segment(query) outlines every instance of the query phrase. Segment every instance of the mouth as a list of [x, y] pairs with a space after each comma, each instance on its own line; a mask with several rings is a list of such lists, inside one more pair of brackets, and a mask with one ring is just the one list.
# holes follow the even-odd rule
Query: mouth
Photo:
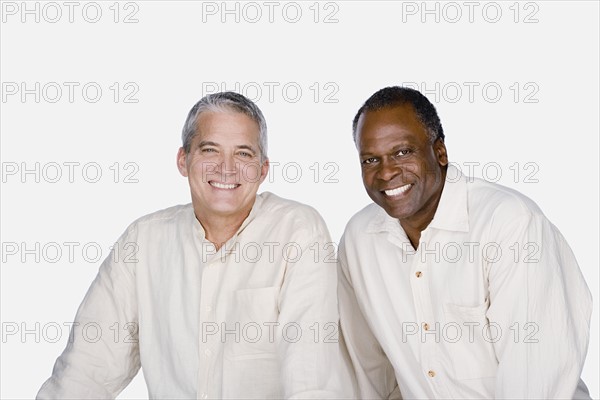
[[235, 189], [240, 186], [242, 185], [238, 184], [231, 184], [214, 181], [209, 181], [208, 183], [213, 187], [224, 190], [231, 190]]
[[407, 192], [413, 185], [414, 184], [408, 184], [392, 189], [384, 190], [383, 192], [386, 196], [391, 197], [395, 197], [403, 194]]

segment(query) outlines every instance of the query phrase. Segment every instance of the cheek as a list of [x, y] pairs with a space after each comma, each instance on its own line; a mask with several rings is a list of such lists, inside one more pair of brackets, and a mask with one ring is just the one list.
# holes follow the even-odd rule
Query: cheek
[[422, 175], [424, 164], [422, 160], [412, 160], [414, 161], [409, 161], [402, 164], [402, 168], [401, 169], [404, 174], [418, 176], [422, 176]]
[[241, 179], [246, 182], [253, 183], [259, 183], [262, 176], [262, 169], [260, 163], [248, 163], [244, 164], [240, 170], [241, 174]]
[[369, 173], [363, 169], [362, 171], [361, 169], [361, 173], [362, 179], [364, 184], [367, 185], [370, 180]]
[[199, 161], [193, 164], [192, 163], [191, 169], [193, 172], [195, 174], [203, 177], [214, 173], [218, 170], [218, 165], [216, 162], [204, 161]]
[[371, 171], [363, 171], [362, 173], [362, 177], [363, 183], [367, 190], [371, 190], [370, 189], [373, 184], [373, 180], [374, 173]]

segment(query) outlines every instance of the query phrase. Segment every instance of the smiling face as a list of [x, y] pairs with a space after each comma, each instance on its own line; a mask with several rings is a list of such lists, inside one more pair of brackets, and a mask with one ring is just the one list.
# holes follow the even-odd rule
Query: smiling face
[[357, 126], [357, 146], [361, 163], [363, 183], [370, 198], [391, 216], [400, 220], [403, 226], [407, 223], [416, 226], [427, 226], [433, 217], [442, 192], [445, 176], [445, 167], [448, 163], [445, 145], [440, 138], [432, 143], [426, 129], [419, 120], [410, 104], [404, 104], [366, 112], [359, 118]]
[[254, 203], [256, 194], [268, 171], [268, 160], [262, 161], [259, 149], [259, 128], [257, 123], [243, 113], [232, 111], [214, 112], [202, 112], [197, 121], [197, 130], [191, 142], [190, 150], [187, 155], [182, 147], [179, 150], [177, 158], [178, 169], [183, 176], [188, 177], [194, 209], [199, 219], [217, 216], [244, 220], [249, 213]]

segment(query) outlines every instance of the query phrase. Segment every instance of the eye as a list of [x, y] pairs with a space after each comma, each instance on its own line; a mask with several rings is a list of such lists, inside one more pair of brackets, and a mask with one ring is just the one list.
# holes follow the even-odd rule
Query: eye
[[204, 153], [209, 153], [216, 152], [218, 151], [214, 148], [209, 147], [205, 147], [201, 149], [201, 152]]
[[238, 154], [239, 155], [245, 158], [252, 158], [253, 156], [253, 154], [249, 152], [245, 151], [242, 151], [238, 152]]
[[365, 159], [360, 164], [367, 165], [371, 164], [377, 161], [377, 159], [373, 157]]
[[402, 157], [410, 154], [411, 152], [412, 154], [412, 150], [408, 149], [401, 149], [396, 153], [396, 157]]

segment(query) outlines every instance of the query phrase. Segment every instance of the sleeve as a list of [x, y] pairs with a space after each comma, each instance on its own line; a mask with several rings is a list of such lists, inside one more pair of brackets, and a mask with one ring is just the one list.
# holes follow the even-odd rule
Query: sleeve
[[[119, 240], [101, 266], [98, 273], [77, 312], [67, 346], [54, 365], [52, 375], [43, 385], [37, 395], [37, 399], [58, 399], [115, 398], [129, 383], [137, 373], [140, 367], [140, 362], [137, 335], [138, 326], [134, 262], [130, 249], [134, 239], [131, 227]], [[130, 335], [122, 335], [129, 330]]]
[[282, 363], [282, 384], [284, 397], [288, 399], [331, 399], [354, 398], [351, 369], [349, 361], [344, 355], [339, 340], [339, 316], [337, 308], [335, 246], [331, 241], [324, 223], [320, 218], [313, 233], [304, 231], [296, 237], [303, 237], [302, 241], [288, 247], [291, 251], [287, 258], [288, 263], [279, 297], [279, 309], [277, 341], [278, 352]]
[[341, 330], [344, 342], [350, 356], [357, 382], [359, 398], [366, 399], [402, 399], [395, 375], [394, 369], [370, 328], [363, 314], [355, 293], [349, 269], [347, 255], [343, 237], [341, 241], [338, 256], [338, 297], [340, 314]]
[[493, 236], [497, 237], [500, 251], [489, 265], [489, 286], [490, 306], [487, 313], [490, 325], [495, 325], [499, 333], [493, 343], [498, 364], [495, 398], [573, 398], [578, 386], [586, 388], [580, 378], [588, 347], [592, 298], [573, 254], [560, 232], [541, 214], [509, 219]]

